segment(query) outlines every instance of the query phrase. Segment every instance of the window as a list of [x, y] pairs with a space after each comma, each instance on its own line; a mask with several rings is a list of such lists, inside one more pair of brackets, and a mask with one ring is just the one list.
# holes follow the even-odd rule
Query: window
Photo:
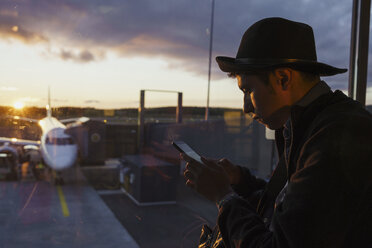
[[[54, 126], [65, 129], [65, 138], [48, 136], [44, 142], [51, 146], [50, 157], [60, 151], [57, 146], [77, 145], [77, 149], [63, 154], [60, 165], [69, 165], [51, 172], [48, 168], [49, 161], [46, 152], [42, 153], [44, 163], [31, 164], [25, 161], [14, 167], [19, 176], [17, 180], [7, 180], [3, 175], [0, 182], [1, 218], [6, 224], [0, 226], [0, 241], [5, 247], [15, 245], [31, 247], [41, 244], [47, 247], [97, 246], [152, 247], [196, 247], [202, 224], [215, 225], [217, 213], [215, 205], [185, 186], [183, 175], [185, 165], [172, 145], [172, 140], [183, 140], [202, 156], [217, 158], [226, 157], [234, 163], [250, 169], [253, 174], [268, 179], [278, 158], [273, 141], [265, 139], [265, 128], [242, 111], [243, 97], [235, 81], [219, 70], [215, 56], [235, 57], [242, 36], [247, 27], [262, 18], [276, 16], [307, 23], [313, 27], [319, 61], [347, 69], [349, 59], [351, 4], [349, 0], [329, 1], [288, 0], [282, 1], [223, 1], [215, 0], [208, 121], [205, 121], [207, 98], [209, 51], [211, 32], [211, 0], [174, 1], [170, 0], [152, 1], [0, 1], [0, 51], [1, 57], [0, 116], [19, 116], [33, 120], [20, 124], [0, 119], [0, 137], [12, 137], [36, 141], [44, 131], [34, 121], [44, 120], [47, 126], [52, 116], [59, 120]], [[347, 91], [348, 73], [323, 79], [333, 88]], [[88, 121], [74, 125], [64, 123], [80, 117], [89, 117]], [[371, 83], [368, 84], [367, 104], [372, 105]], [[139, 97], [144, 90], [144, 98]]]

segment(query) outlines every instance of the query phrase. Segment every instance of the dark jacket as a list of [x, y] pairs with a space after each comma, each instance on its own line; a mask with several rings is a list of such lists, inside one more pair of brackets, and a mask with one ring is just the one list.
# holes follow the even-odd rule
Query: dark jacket
[[[291, 111], [292, 128], [291, 132], [292, 142], [286, 167], [288, 176], [288, 183], [283, 201], [276, 205], [271, 221], [271, 225], [265, 225], [263, 218], [256, 213], [257, 204], [261, 197], [261, 193], [265, 186], [265, 182], [250, 175], [248, 171], [244, 171], [241, 184], [235, 186], [236, 192], [244, 197], [237, 197], [225, 203], [220, 209], [218, 219], [218, 226], [227, 247], [372, 247], [372, 116], [357, 102], [347, 97], [339, 90], [322, 95], [306, 107], [294, 106]], [[276, 141], [279, 154], [283, 157], [284, 145], [282, 130], [276, 130]], [[271, 200], [263, 199], [261, 204], [272, 204]]]

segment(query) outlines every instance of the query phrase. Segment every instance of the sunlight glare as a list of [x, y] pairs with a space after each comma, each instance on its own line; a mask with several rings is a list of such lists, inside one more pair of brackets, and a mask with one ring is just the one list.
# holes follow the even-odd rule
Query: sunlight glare
[[15, 102], [14, 104], [14, 108], [19, 110], [23, 108], [24, 107], [24, 103], [22, 102]]

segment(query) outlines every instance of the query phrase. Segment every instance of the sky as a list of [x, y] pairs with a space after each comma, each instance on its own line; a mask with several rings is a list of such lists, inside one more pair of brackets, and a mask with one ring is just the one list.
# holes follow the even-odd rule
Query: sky
[[[205, 106], [207, 93], [211, 0], [45, 0], [0, 0], [0, 105], [12, 105], [16, 102], [21, 102], [28, 106], [46, 106], [48, 87], [51, 88], [52, 107], [65, 106], [93, 107], [106, 109], [138, 107], [141, 89], [169, 90], [183, 92], [183, 106]], [[327, 63], [337, 67], [349, 68], [349, 60], [352, 0], [345, 0], [312, 1], [308, 0], [232, 0], [226, 1], [216, 0], [213, 45], [212, 75], [210, 93], [210, 106], [216, 107], [242, 108], [242, 94], [239, 90], [235, 81], [219, 70], [214, 58], [219, 55], [235, 57], [242, 35], [249, 26], [263, 18], [276, 16], [307, 23], [313, 27], [316, 41], [318, 61]], [[177, 93], [168, 93], [146, 92], [146, 107], [173, 106], [177, 105]], [[347, 91], [347, 74], [323, 78], [332, 88]], [[367, 104], [372, 104], [372, 70], [368, 71], [368, 79]], [[370, 38], [369, 63], [371, 65], [372, 42]]]

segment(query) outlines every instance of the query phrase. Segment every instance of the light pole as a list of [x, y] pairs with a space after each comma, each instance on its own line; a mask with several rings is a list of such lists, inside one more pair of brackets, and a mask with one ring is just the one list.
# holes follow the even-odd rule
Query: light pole
[[209, 118], [209, 110], [210, 92], [210, 87], [211, 69], [211, 60], [212, 56], [213, 38], [213, 33], [214, 15], [214, 4], [215, 0], [212, 0], [211, 15], [210, 35], [209, 56], [209, 62], [208, 75], [208, 79], [207, 98], [207, 102], [205, 114], [205, 120], [208, 120]]

